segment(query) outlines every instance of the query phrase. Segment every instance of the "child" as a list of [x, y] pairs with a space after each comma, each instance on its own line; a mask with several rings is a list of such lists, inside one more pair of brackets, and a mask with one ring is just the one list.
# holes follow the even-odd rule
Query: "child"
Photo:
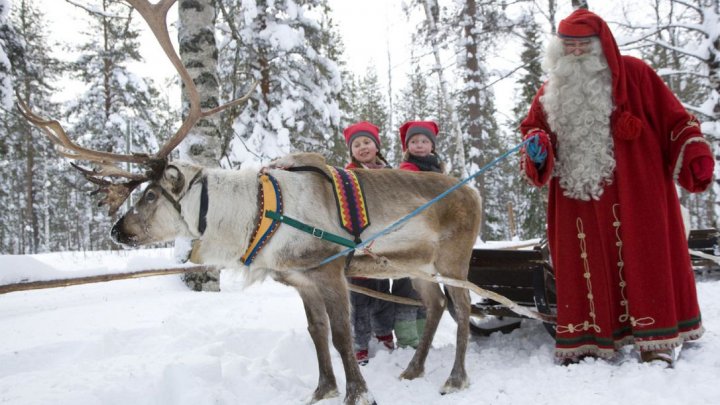
[[[444, 166], [435, 152], [435, 142], [439, 128], [434, 121], [408, 121], [400, 127], [400, 137], [403, 153], [403, 160], [400, 165], [400, 170], [444, 172]], [[416, 348], [424, 329], [426, 317], [426, 311], [424, 307], [400, 304], [395, 304], [395, 321], [394, 325], [398, 347], [411, 347]], [[419, 294], [414, 290], [410, 277], [393, 280], [392, 291], [393, 295], [415, 299], [419, 299]]]
[[[350, 299], [352, 308], [351, 319], [353, 327], [355, 356], [359, 364], [364, 365], [369, 362], [368, 347], [372, 331], [380, 343], [390, 350], [394, 350], [393, 335], [394, 308], [393, 303], [364, 295], [359, 293], [351, 292]], [[380, 151], [379, 129], [373, 124], [363, 121], [352, 125], [344, 130], [344, 136], [350, 152], [351, 162], [346, 165], [346, 170], [391, 168]], [[388, 279], [371, 279], [360, 277], [350, 277], [349, 283], [384, 293], [390, 293], [390, 284]]]

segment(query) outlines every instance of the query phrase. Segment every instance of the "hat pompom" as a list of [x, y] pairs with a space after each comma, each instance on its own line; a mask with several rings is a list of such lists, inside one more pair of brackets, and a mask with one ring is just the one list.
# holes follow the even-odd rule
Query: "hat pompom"
[[643, 124], [641, 120], [627, 111], [623, 111], [618, 118], [614, 130], [616, 137], [621, 140], [630, 141], [637, 139], [641, 133]]

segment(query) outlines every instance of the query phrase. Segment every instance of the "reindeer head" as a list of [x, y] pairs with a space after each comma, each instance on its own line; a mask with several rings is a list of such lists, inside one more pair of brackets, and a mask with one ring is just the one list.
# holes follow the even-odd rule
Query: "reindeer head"
[[[108, 206], [109, 215], [114, 215], [133, 190], [143, 183], [150, 182], [141, 199], [132, 210], [115, 225], [112, 232], [113, 238], [118, 242], [133, 245], [137, 245], [173, 239], [172, 231], [165, 235], [160, 234], [166, 227], [150, 225], [158, 222], [157, 217], [168, 218], [164, 204], [151, 201], [161, 189], [169, 193], [158, 200], [167, 199], [182, 184], [186, 189], [185, 177], [179, 178], [175, 174], [184, 175], [177, 165], [168, 164], [169, 155], [187, 135], [198, 120], [246, 101], [255, 89], [257, 83], [242, 97], [210, 110], [202, 110], [198, 91], [191, 77], [171, 43], [167, 27], [167, 13], [176, 0], [161, 0], [155, 5], [146, 0], [126, 0], [145, 20], [169, 59], [180, 76], [185, 87], [190, 106], [187, 116], [176, 133], [169, 138], [155, 154], [121, 154], [87, 149], [74, 142], [66, 133], [58, 121], [45, 119], [32, 112], [25, 102], [18, 96], [18, 109], [30, 123], [43, 130], [55, 145], [58, 153], [70, 159], [88, 161], [94, 164], [96, 168], [88, 169], [72, 163], [84, 176], [88, 181], [99, 186], [92, 194], [100, 193], [105, 195], [98, 204]], [[137, 173], [124, 170], [119, 167], [118, 163], [132, 163], [144, 169]]]
[[[203, 172], [201, 167], [185, 163], [171, 163], [166, 165], [159, 177], [150, 181], [135, 205], [116, 222], [111, 231], [112, 239], [121, 244], [133, 247], [146, 244], [170, 241], [178, 237], [198, 237], [203, 232], [199, 229], [197, 209], [200, 203], [196, 195], [200, 195], [201, 187], [205, 187], [202, 176]], [[189, 202], [185, 202], [185, 197], [197, 188], [197, 192]]]

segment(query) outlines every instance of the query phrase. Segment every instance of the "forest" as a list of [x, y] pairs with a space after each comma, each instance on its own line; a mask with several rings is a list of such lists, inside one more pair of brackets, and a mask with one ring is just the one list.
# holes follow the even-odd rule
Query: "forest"
[[[400, 18], [412, 22], [409, 56], [387, 55], [408, 62], [401, 68], [402, 80], [372, 66], [348, 66], [341, 28], [334, 19], [333, 9], [341, 0], [182, 0], [170, 11], [180, 56], [200, 91], [203, 107], [211, 108], [246, 94], [257, 83], [246, 102], [200, 120], [174, 154], [178, 158], [211, 167], [237, 168], [263, 164], [293, 151], [321, 152], [330, 164], [343, 166], [349, 157], [341, 130], [353, 122], [367, 120], [380, 126], [386, 158], [396, 166], [401, 156], [396, 129], [407, 120], [436, 120], [441, 129], [437, 147], [452, 176], [463, 178], [474, 174], [521, 141], [517, 127], [544, 78], [541, 66], [545, 40], [553, 34], [558, 22], [575, 7], [594, 9], [595, 1], [517, 0], [405, 0]], [[149, 75], [140, 75], [130, 67], [141, 62], [141, 30], [148, 30], [138, 13], [121, 0], [64, 1], [82, 17], [83, 25], [68, 24], [67, 29], [76, 29], [83, 39], [65, 43], [49, 29], [50, 20], [64, 17], [46, 13], [48, 0], [0, 0], [0, 177], [0, 254], [29, 254], [46, 252], [117, 249], [108, 236], [113, 219], [91, 193], [94, 188], [55, 150], [43, 132], [31, 125], [17, 110], [17, 98], [23, 99], [38, 115], [61, 122], [70, 137], [88, 149], [126, 153], [151, 153], [177, 129], [187, 111], [187, 102], [169, 97], [181, 86], [179, 77], [162, 83]], [[601, 2], [613, 14], [605, 16], [623, 52], [637, 56], [654, 68], [690, 112], [699, 118], [704, 134], [720, 157], [720, 0], [642, 0]], [[483, 220], [480, 237], [483, 241], [539, 238], [545, 234], [545, 190], [529, 186], [520, 174], [516, 153], [475, 178], [471, 183], [483, 197]], [[694, 196], [679, 189], [681, 203], [690, 210], [692, 228], [718, 227], [720, 183], [716, 182], [710, 191]], [[73, 97], [57, 97], [74, 90]], [[500, 108], [510, 100], [513, 108]]]

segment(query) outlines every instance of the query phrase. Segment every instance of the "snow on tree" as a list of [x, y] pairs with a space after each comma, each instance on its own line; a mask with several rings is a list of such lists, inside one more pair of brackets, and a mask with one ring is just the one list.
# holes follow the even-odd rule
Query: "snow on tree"
[[[59, 159], [41, 132], [30, 125], [14, 110], [1, 109], [0, 114], [3, 136], [0, 142], [2, 160], [0, 164], [0, 176], [7, 180], [0, 194], [0, 206], [4, 207], [0, 217], [0, 251], [16, 253], [36, 253], [58, 248], [58, 242], [52, 238], [62, 225], [62, 215], [55, 211], [62, 204], [63, 187], [51, 187], [50, 179], [63, 179], [59, 172]], [[14, 38], [22, 38], [22, 42], [14, 40], [9, 48], [12, 72], [15, 89], [24, 101], [50, 114], [59, 115], [57, 104], [51, 102], [52, 82], [61, 71], [58, 61], [48, 55], [53, 42], [48, 38], [45, 19], [32, 0], [22, 0], [15, 3], [9, 18], [10, 29], [4, 33], [13, 32]]]
[[[517, 81], [520, 88], [516, 106], [513, 109], [513, 121], [510, 128], [518, 128], [520, 122], [527, 114], [529, 106], [543, 82], [543, 74], [541, 66], [541, 53], [543, 48], [540, 25], [534, 20], [532, 13], [528, 12], [522, 15], [518, 24], [524, 27], [522, 31], [522, 51], [520, 55], [522, 64], [522, 74]], [[516, 221], [518, 225], [518, 238], [523, 239], [537, 238], [545, 236], [547, 187], [540, 188], [530, 185], [522, 174], [519, 174], [519, 155], [511, 157], [511, 166], [518, 170], [512, 177], [513, 185], [512, 201], [515, 208]], [[515, 130], [515, 139], [519, 140], [519, 136]]]
[[[157, 135], [167, 130], [168, 108], [158, 97], [159, 93], [151, 81], [133, 74], [128, 68], [129, 63], [142, 60], [139, 50], [139, 33], [133, 11], [126, 3], [116, 0], [102, 0], [97, 4], [83, 8], [88, 17], [89, 27], [84, 33], [84, 40], [77, 44], [75, 51], [78, 56], [70, 64], [73, 76], [86, 86], [80, 97], [68, 104], [68, 114], [71, 124], [69, 131], [80, 144], [91, 149], [128, 153], [136, 152], [145, 153], [156, 151], [158, 147]], [[111, 225], [111, 220], [102, 209], [96, 209], [91, 201], [87, 201], [86, 210], [82, 217], [84, 239], [81, 247], [91, 249], [112, 247], [107, 232]], [[91, 185], [81, 181], [79, 185], [85, 190], [93, 189]]]
[[[629, 19], [622, 25], [631, 36], [618, 41], [623, 49], [639, 50], [646, 61], [650, 63], [682, 102], [687, 110], [698, 116], [702, 124], [702, 132], [715, 147], [716, 163], [720, 153], [720, 52], [720, 0], [654, 0], [643, 10], [649, 10], [653, 22], [641, 23]], [[720, 184], [716, 177], [716, 182], [713, 188], [707, 192], [699, 194], [690, 194], [681, 189], [681, 201], [691, 212], [692, 228], [716, 227], [720, 225]]]
[[12, 83], [11, 67], [8, 55], [10, 46], [16, 41], [14, 31], [7, 23], [10, 10], [10, 3], [6, 0], [0, 0], [0, 108], [9, 109], [11, 105]]
[[267, 160], [298, 150], [324, 152], [327, 144], [337, 138], [341, 115], [338, 98], [341, 87], [341, 75], [337, 65], [328, 55], [327, 34], [321, 22], [329, 10], [324, 0], [310, 0], [277, 2], [264, 0], [238, 2], [226, 0], [219, 3], [222, 8], [220, 59], [220, 72], [223, 96], [229, 99], [243, 93], [254, 80], [260, 84], [248, 103], [230, 112], [233, 130], [229, 131], [227, 156], [232, 165]]
[[[218, 54], [214, 32], [215, 28], [216, 12], [213, 0], [194, 0], [192, 1], [180, 1], [178, 6], [179, 18], [178, 36], [179, 40], [179, 53], [184, 65], [198, 90], [203, 108], [210, 109], [219, 106], [219, 84], [217, 74]], [[208, 167], [219, 167], [222, 150], [221, 144], [222, 138], [219, 131], [220, 121], [219, 114], [214, 114], [199, 120], [191, 130], [188, 136], [181, 144], [179, 149], [181, 158]], [[184, 84], [182, 86], [183, 112], [184, 118], [189, 108], [189, 102]]]

